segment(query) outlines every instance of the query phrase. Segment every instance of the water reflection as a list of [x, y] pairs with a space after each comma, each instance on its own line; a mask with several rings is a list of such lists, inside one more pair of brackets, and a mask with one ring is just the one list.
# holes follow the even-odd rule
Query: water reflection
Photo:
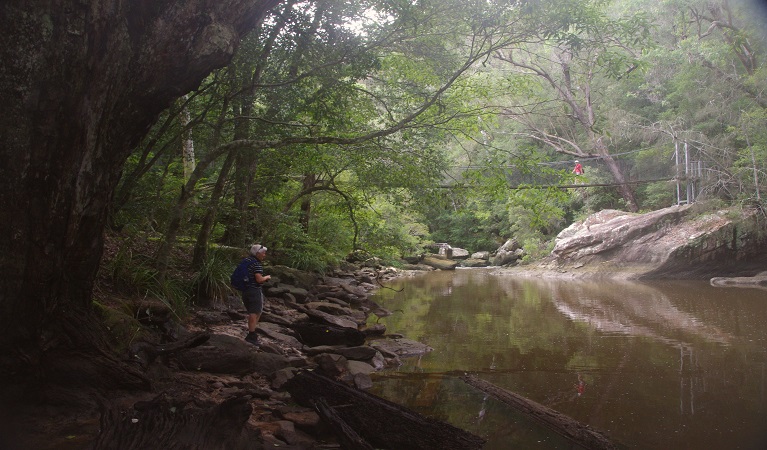
[[402, 334], [430, 345], [434, 351], [418, 359], [406, 360], [402, 368], [380, 375], [373, 392], [489, 438], [486, 449], [525, 448], [570, 448], [568, 443], [506, 407], [464, 385], [451, 371], [479, 373], [481, 378], [558, 410], [607, 433], [628, 448], [767, 448], [765, 387], [767, 354], [767, 295], [758, 290], [711, 288], [707, 283], [682, 282], [645, 283], [523, 279], [486, 270], [461, 270], [454, 272], [436, 272], [395, 283], [403, 292], [381, 290], [376, 299], [385, 308], [404, 312], [381, 319], [390, 332]]
[[556, 307], [562, 314], [574, 321], [586, 323], [594, 329], [607, 334], [620, 334], [649, 337], [676, 346], [688, 345], [691, 339], [698, 338], [726, 345], [733, 337], [716, 326], [707, 325], [690, 313], [682, 311], [673, 304], [668, 294], [662, 290], [646, 284], [622, 282], [609, 282], [609, 290], [606, 290], [603, 283], [581, 282], [574, 286], [566, 286], [560, 283], [535, 280], [539, 292], [548, 294]]

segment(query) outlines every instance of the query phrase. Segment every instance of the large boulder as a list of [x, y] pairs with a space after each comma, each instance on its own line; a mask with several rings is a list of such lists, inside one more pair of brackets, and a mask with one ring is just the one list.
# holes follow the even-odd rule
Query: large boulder
[[703, 213], [695, 204], [671, 207], [643, 214], [636, 214], [612, 210], [602, 211], [570, 226], [557, 236], [549, 266], [562, 271], [582, 271], [614, 276], [622, 271], [626, 278], [709, 278], [715, 275], [724, 276], [738, 274], [753, 275], [767, 268], [767, 232], [762, 223], [764, 219], [757, 210], [728, 209]]
[[470, 258], [464, 260], [460, 263], [462, 267], [486, 267], [490, 264], [489, 263], [487, 259], [478, 259]]
[[498, 251], [513, 252], [517, 250], [521, 249], [521, 246], [516, 239], [512, 238], [507, 240], [504, 244], [499, 247]]
[[436, 269], [445, 270], [454, 270], [457, 266], [459, 262], [447, 259], [443, 259], [432, 255], [424, 257], [423, 264], [427, 265]]
[[468, 259], [470, 254], [468, 250], [461, 248], [453, 247], [452, 250], [452, 258], [450, 259], [461, 260]]
[[485, 260], [485, 261], [489, 260], [490, 256], [490, 252], [486, 251], [479, 251], [481, 252], [476, 252], [472, 254], [471, 254], [469, 259], [481, 260]]
[[268, 375], [278, 370], [291, 366], [290, 360], [283, 356], [258, 351], [250, 344], [241, 339], [221, 334], [212, 334], [210, 338], [205, 344], [182, 352], [176, 356], [176, 361], [180, 370], [209, 372], [210, 373], [243, 375], [257, 372], [261, 374]]
[[495, 266], [506, 266], [515, 264], [516, 262], [524, 256], [524, 250], [521, 248], [517, 248], [514, 250], [506, 250], [502, 247], [497, 251], [495, 255], [491, 256], [488, 264]]

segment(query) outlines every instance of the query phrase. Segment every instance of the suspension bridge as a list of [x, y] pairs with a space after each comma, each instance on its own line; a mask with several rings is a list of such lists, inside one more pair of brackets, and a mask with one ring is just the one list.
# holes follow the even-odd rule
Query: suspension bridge
[[[675, 147], [670, 156], [662, 157], [655, 155], [637, 158], [628, 156], [650, 149], [642, 149], [609, 155], [626, 179], [623, 183], [615, 182], [604, 156], [591, 156], [568, 160], [541, 162], [528, 166], [513, 165], [489, 166], [476, 165], [454, 166], [446, 178], [445, 188], [469, 187], [460, 181], [467, 171], [487, 172], [493, 170], [502, 170], [507, 181], [507, 188], [513, 190], [536, 189], [579, 189], [595, 187], [616, 187], [624, 185], [637, 185], [661, 182], [674, 182], [678, 204], [693, 203], [700, 192], [700, 181], [707, 177], [709, 170], [704, 163], [699, 153], [684, 143], [683, 148]], [[574, 174], [573, 169], [578, 162], [583, 168], [583, 174]]]

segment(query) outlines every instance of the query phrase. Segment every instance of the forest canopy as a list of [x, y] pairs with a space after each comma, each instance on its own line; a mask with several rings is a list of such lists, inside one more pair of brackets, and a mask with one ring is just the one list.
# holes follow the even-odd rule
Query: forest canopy
[[[195, 265], [204, 264], [211, 243], [239, 247], [256, 240], [274, 247], [284, 263], [310, 269], [321, 269], [356, 249], [392, 259], [417, 253], [431, 242], [448, 242], [476, 251], [493, 249], [512, 236], [545, 253], [547, 241], [574, 219], [604, 208], [646, 211], [702, 198], [726, 202], [762, 202], [767, 152], [765, 121], [764, 15], [755, 3], [742, 1], [598, 1], [566, 0], [554, 2], [291, 2], [280, 4], [243, 42], [233, 62], [207, 77], [199, 88], [174, 103], [131, 154], [116, 193], [109, 224], [115, 229], [156, 233], [163, 244], [157, 258], [162, 262], [179, 239], [195, 243]], [[577, 159], [585, 169], [583, 176], [571, 173]]]

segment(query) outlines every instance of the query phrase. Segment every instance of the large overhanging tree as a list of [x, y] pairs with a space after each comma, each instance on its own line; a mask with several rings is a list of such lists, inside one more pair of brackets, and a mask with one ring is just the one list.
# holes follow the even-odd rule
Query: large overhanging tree
[[[0, 102], [5, 106], [0, 122], [0, 206], [5, 213], [0, 225], [0, 272], [0, 376], [5, 379], [47, 380], [46, 373], [55, 374], [59, 381], [115, 384], [115, 380], [134, 386], [145, 384], [141, 376], [119, 368], [119, 364], [99, 352], [101, 338], [90, 309], [92, 288], [102, 251], [102, 232], [113, 190], [129, 153], [156, 118], [173, 100], [195, 88], [206, 75], [229, 61], [242, 38], [279, 0], [132, 1], [128, 2], [56, 0], [41, 1], [9, 0], [0, 5], [0, 68]], [[77, 376], [61, 369], [78, 366]]]
[[[604, 90], [606, 81], [614, 82], [628, 76], [638, 68], [640, 63], [638, 56], [647, 39], [649, 26], [647, 18], [640, 13], [629, 17], [611, 17], [606, 10], [608, 1], [561, 0], [530, 6], [526, 21], [539, 24], [538, 35], [532, 36], [528, 45], [505, 49], [496, 53], [496, 58], [511, 70], [516, 78], [524, 77], [535, 79], [541, 84], [539, 92], [524, 99], [520, 106], [504, 107], [503, 114], [518, 123], [524, 131], [521, 136], [535, 141], [559, 153], [580, 157], [598, 157], [604, 161], [629, 209], [634, 212], [639, 209], [635, 195], [622, 168], [613, 157], [607, 142]], [[539, 97], [538, 101], [531, 101], [535, 96]]]
[[[2, 223], [2, 288], [0, 300], [0, 373], [4, 378], [46, 381], [54, 378], [59, 381], [116, 387], [146, 385], [143, 375], [125, 369], [104, 351], [103, 336], [91, 307], [91, 294], [103, 247], [102, 234], [115, 187], [130, 151], [135, 147], [161, 112], [178, 98], [196, 88], [206, 75], [229, 61], [245, 33], [281, 2], [274, 0], [163, 1], [116, 3], [102, 1], [78, 2], [61, 0], [35, 3], [5, 2], [1, 11], [3, 65], [0, 94], [6, 109], [2, 119], [2, 206], [10, 213]], [[191, 192], [207, 164], [233, 149], [283, 149], [292, 145], [350, 145], [379, 140], [405, 130], [445, 123], [435, 112], [444, 107], [448, 89], [496, 49], [507, 46], [515, 36], [507, 30], [513, 25], [489, 13], [479, 18], [479, 27], [469, 27], [464, 44], [470, 51], [441, 75], [440, 82], [432, 86], [412, 85], [417, 103], [401, 110], [392, 108], [370, 80], [371, 98], [378, 99], [384, 125], [351, 135], [304, 136], [264, 136], [260, 139], [239, 138], [210, 151], [191, 174], [185, 192]], [[440, 14], [403, 22], [400, 26], [421, 29], [426, 19], [437, 20]], [[413, 42], [414, 50], [427, 51], [428, 43]]]

